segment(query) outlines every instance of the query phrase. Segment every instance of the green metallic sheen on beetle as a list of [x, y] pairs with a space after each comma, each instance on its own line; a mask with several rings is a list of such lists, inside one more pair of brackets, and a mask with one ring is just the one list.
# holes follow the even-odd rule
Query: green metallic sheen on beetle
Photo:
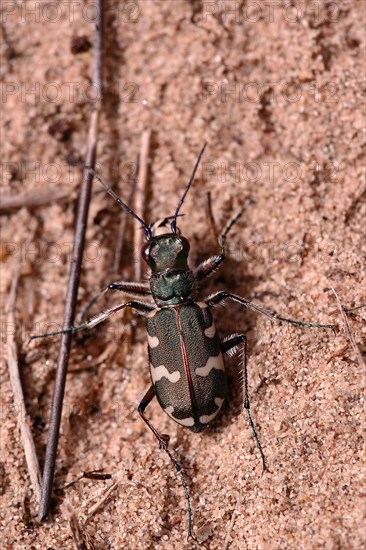
[[147, 317], [148, 346], [151, 377], [156, 396], [162, 408], [175, 422], [187, 427], [194, 432], [202, 431], [217, 415], [227, 395], [227, 380], [218, 337], [210, 310], [206, 304], [187, 301], [177, 306], [164, 307], [153, 312]]
[[188, 241], [185, 237], [170, 233], [152, 237], [145, 245], [142, 252], [142, 256], [151, 269], [150, 282], [150, 287], [151, 293], [157, 305], [160, 306], [172, 305], [183, 303], [188, 300], [194, 285], [194, 275], [188, 266], [187, 261], [190, 246]]
[[158, 308], [147, 316], [148, 348], [150, 364], [150, 373], [156, 396], [163, 410], [176, 422], [196, 433], [201, 431], [215, 418], [227, 396], [227, 381], [219, 339], [208, 304], [193, 301], [192, 296], [195, 280], [193, 272], [188, 265], [189, 243], [186, 238], [177, 234], [167, 233], [150, 238], [141, 254], [151, 269], [150, 282], [150, 290]]

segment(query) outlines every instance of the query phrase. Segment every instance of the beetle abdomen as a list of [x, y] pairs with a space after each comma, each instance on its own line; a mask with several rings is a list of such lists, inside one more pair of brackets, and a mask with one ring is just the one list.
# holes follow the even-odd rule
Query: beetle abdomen
[[210, 310], [205, 303], [186, 303], [182, 305], [158, 309], [149, 314], [147, 320], [148, 345], [151, 377], [157, 398], [162, 408], [173, 420], [195, 432], [200, 431], [216, 417], [227, 395], [227, 383], [220, 343]]

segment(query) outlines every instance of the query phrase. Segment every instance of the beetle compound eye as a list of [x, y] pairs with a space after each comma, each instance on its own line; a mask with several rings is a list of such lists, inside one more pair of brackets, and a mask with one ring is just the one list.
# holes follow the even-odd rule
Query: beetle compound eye
[[180, 239], [182, 243], [183, 247], [182, 246], [182, 251], [185, 257], [187, 257], [189, 253], [190, 247], [189, 241], [184, 237], [181, 236]]
[[149, 262], [150, 256], [150, 244], [151, 243], [147, 242], [142, 249], [141, 254], [141, 255], [144, 260], [144, 261]]
[[175, 253], [178, 254], [183, 250], [183, 246], [182, 241], [181, 239], [177, 237], [178, 238], [174, 238], [173, 244], [174, 250]]

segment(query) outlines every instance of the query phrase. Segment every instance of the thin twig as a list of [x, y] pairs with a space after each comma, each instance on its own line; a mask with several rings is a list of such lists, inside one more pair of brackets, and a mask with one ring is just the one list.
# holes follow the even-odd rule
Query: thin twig
[[[138, 181], [135, 192], [135, 210], [138, 216], [144, 219], [146, 199], [146, 192], [149, 170], [149, 159], [151, 136], [151, 128], [143, 132], [141, 139], [141, 147], [139, 159], [139, 166]], [[135, 280], [140, 281], [142, 272], [141, 257], [140, 253], [143, 244], [144, 234], [139, 228], [136, 228], [134, 235], [134, 239], [135, 251], [138, 257], [134, 258]]]
[[228, 528], [225, 538], [224, 543], [223, 550], [228, 550], [230, 541], [231, 534], [235, 521], [236, 517], [238, 514], [237, 510], [234, 510], [231, 517]]
[[104, 494], [99, 501], [92, 506], [88, 511], [87, 514], [88, 518], [93, 515], [96, 511], [98, 511], [101, 506], [106, 502], [113, 491], [117, 488], [121, 481], [120, 479], [117, 479], [111, 486]]
[[20, 275], [21, 264], [19, 263], [15, 270], [7, 305], [7, 320], [8, 326], [13, 328], [7, 339], [8, 365], [10, 380], [14, 397], [14, 402], [15, 406], [18, 411], [18, 423], [20, 430], [25, 456], [33, 490], [38, 501], [40, 494], [40, 488], [41, 474], [35, 447], [25, 408], [25, 401], [20, 377], [15, 333], [16, 319], [15, 310], [17, 287]]
[[[60, 347], [53, 398], [52, 400], [50, 424], [44, 465], [39, 515], [40, 520], [46, 518], [49, 511], [55, 467], [57, 448], [68, 362], [71, 345], [71, 333], [64, 333], [61, 337]], [[84, 169], [76, 219], [75, 236], [65, 303], [65, 307], [63, 325], [65, 329], [73, 325], [81, 268], [91, 193], [92, 175], [89, 170]], [[87, 151], [85, 165], [92, 168], [95, 166], [98, 135], [98, 125], [102, 94], [102, 48], [103, 2], [99, 0], [96, 4], [96, 16], [94, 37], [95, 45], [95, 64], [93, 78], [93, 83], [99, 93], [99, 98], [91, 117], [87, 145]]]
[[356, 194], [350, 205], [347, 209], [345, 213], [345, 222], [347, 223], [354, 214], [356, 209], [358, 205], [366, 196], [366, 187], [364, 184], [359, 191]]
[[30, 208], [44, 205], [59, 200], [65, 199], [70, 195], [65, 191], [49, 187], [44, 188], [34, 189], [30, 191], [14, 194], [1, 194], [0, 210], [0, 214], [6, 213], [10, 211], [24, 207]]
[[88, 541], [87, 533], [86, 532], [84, 526], [80, 523], [75, 511], [69, 503], [67, 507], [69, 524], [72, 536], [77, 550], [91, 550], [95, 546], [90, 545], [90, 541]]
[[[124, 244], [124, 240], [126, 232], [127, 222], [129, 217], [126, 211], [122, 210], [120, 214], [120, 222], [118, 230], [116, 247], [115, 251], [115, 255], [113, 267], [113, 273], [119, 274], [120, 270], [122, 256]], [[133, 195], [134, 187], [132, 186], [127, 202], [127, 205], [131, 203]]]
[[300, 259], [300, 266], [303, 266], [304, 264], [304, 260], [307, 255], [307, 248], [306, 241], [308, 236], [308, 232], [306, 230], [303, 234], [302, 238], [300, 254], [301, 254]]
[[64, 490], [73, 486], [77, 484], [80, 480], [85, 479], [107, 480], [112, 478], [112, 474], [105, 474], [103, 473], [103, 469], [97, 469], [99, 470], [95, 470], [88, 472], [81, 472], [81, 473], [77, 478], [63, 486], [61, 490]]
[[219, 233], [217, 229], [216, 223], [214, 217], [212, 207], [212, 199], [211, 192], [207, 192], [206, 212], [211, 229], [215, 237], [215, 240], [218, 241], [219, 237]]
[[98, 501], [89, 508], [85, 514], [86, 521], [88, 521], [92, 515], [96, 513], [108, 499], [114, 490], [118, 487], [125, 490], [132, 489], [135, 493], [137, 492], [141, 494], [145, 493], [144, 498], [151, 503], [153, 502], [151, 497], [145, 486], [140, 483], [132, 482], [122, 483], [124, 474], [121, 472], [116, 473], [118, 474], [113, 474], [116, 478], [113, 483], [98, 500]]
[[357, 357], [358, 362], [360, 367], [366, 369], [366, 364], [364, 359], [356, 342], [350, 327], [348, 319], [345, 310], [335, 289], [331, 287], [337, 301], [338, 305], [342, 318], [344, 324], [345, 332], [348, 338]]
[[347, 313], [355, 311], [366, 307], [366, 304], [361, 304], [361, 305], [351, 308], [344, 308], [344, 311]]

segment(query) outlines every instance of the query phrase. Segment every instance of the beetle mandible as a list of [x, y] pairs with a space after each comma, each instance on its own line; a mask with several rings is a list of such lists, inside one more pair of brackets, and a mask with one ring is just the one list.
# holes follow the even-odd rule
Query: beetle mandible
[[[137, 297], [151, 297], [154, 304], [138, 300], [133, 300], [115, 306], [93, 317], [85, 323], [63, 330], [41, 335], [41, 337], [93, 328], [124, 308], [131, 308], [146, 317], [148, 349], [151, 379], [151, 385], [138, 406], [138, 412], [158, 441], [160, 446], [168, 455], [180, 477], [184, 489], [188, 514], [188, 537], [192, 537], [192, 514], [188, 490], [181, 467], [168, 448], [167, 438], [159, 433], [144, 413], [146, 408], [155, 395], [163, 411], [177, 423], [193, 432], [201, 432], [215, 419], [227, 397], [227, 378], [224, 366], [223, 353], [232, 355], [242, 349], [243, 406], [247, 414], [249, 425], [260, 454], [263, 470], [267, 469], [265, 458], [250, 411], [247, 368], [247, 342], [244, 334], [233, 334], [220, 341], [210, 309], [228, 298], [273, 320], [287, 322], [298, 326], [334, 329], [332, 325], [325, 325], [298, 321], [278, 316], [242, 297], [227, 291], [219, 291], [200, 301], [195, 301], [198, 284], [215, 272], [225, 258], [226, 236], [242, 214], [243, 209], [231, 220], [219, 237], [219, 253], [209, 258], [192, 270], [188, 264], [190, 243], [177, 229], [177, 219], [180, 209], [191, 186], [206, 146], [205, 143], [198, 157], [192, 174], [173, 216], [157, 226], [148, 225], [114, 193], [112, 189], [89, 167], [85, 167], [104, 187], [114, 200], [140, 222], [146, 233], [147, 239], [142, 251], [142, 256], [151, 271], [148, 283], [132, 282], [115, 282], [108, 285], [103, 291], [113, 290]], [[166, 227], [171, 219], [170, 232]]]

